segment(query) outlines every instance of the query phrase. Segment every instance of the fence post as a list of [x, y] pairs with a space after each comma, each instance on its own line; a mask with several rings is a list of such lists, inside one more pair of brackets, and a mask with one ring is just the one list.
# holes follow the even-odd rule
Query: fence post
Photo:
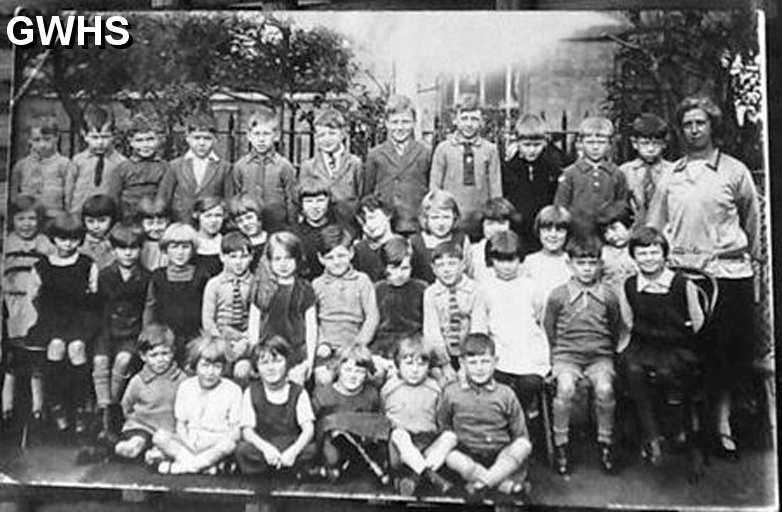
[[235, 113], [231, 112], [228, 118], [227, 135], [228, 154], [229, 160], [232, 163], [236, 161], [236, 139], [234, 135], [235, 121]]
[[296, 119], [297, 111], [296, 104], [291, 101], [290, 104], [289, 132], [288, 157], [290, 161], [296, 163], [296, 161], [294, 157], [296, 152]]

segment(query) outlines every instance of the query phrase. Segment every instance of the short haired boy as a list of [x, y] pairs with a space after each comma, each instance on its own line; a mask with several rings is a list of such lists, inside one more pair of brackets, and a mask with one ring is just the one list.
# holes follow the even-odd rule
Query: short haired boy
[[494, 488], [505, 494], [520, 494], [525, 492], [526, 462], [532, 450], [521, 405], [512, 390], [508, 387], [495, 381], [493, 376], [497, 361], [494, 344], [487, 334], [474, 333], [467, 336], [461, 344], [460, 357], [464, 371], [457, 382], [453, 382], [444, 389], [437, 411], [437, 423], [442, 431], [455, 433], [459, 445], [446, 456], [446, 465], [460, 475], [466, 482], [465, 490], [470, 494]]
[[158, 430], [173, 431], [175, 426], [174, 417], [174, 404], [178, 385], [188, 377], [174, 361], [174, 334], [170, 329], [160, 324], [152, 323], [144, 328], [138, 342], [138, 353], [144, 365], [140, 371], [132, 377], [123, 395], [121, 404], [125, 419], [118, 442], [114, 445], [114, 452], [122, 458], [134, 459], [151, 448], [153, 435]]
[[643, 113], [633, 121], [630, 141], [638, 156], [634, 159], [623, 164], [619, 167], [626, 178], [630, 194], [630, 201], [634, 215], [634, 226], [645, 226], [646, 215], [660, 177], [669, 172], [673, 169], [673, 163], [664, 159], [663, 154], [669, 134], [668, 124], [665, 120], [652, 113]]
[[188, 148], [186, 153], [170, 162], [170, 170], [162, 179], [156, 196], [163, 200], [169, 207], [174, 221], [189, 222], [193, 219], [193, 206], [198, 197], [213, 196], [227, 199], [233, 195], [233, 180], [230, 163], [220, 158], [214, 150], [216, 139], [216, 121], [210, 112], [192, 114], [185, 120], [186, 140]]
[[327, 184], [338, 218], [347, 223], [353, 218], [358, 200], [362, 195], [364, 188], [364, 173], [362, 161], [358, 156], [351, 154], [345, 144], [346, 134], [346, 122], [342, 113], [332, 107], [327, 107], [316, 116], [314, 123], [316, 153], [314, 157], [301, 163], [298, 177], [300, 181], [311, 180], [320, 180]]
[[418, 212], [421, 201], [428, 190], [431, 161], [431, 148], [413, 137], [417, 113], [411, 100], [404, 96], [396, 95], [389, 98], [385, 111], [385, 124], [388, 135], [386, 141], [371, 149], [367, 156], [366, 162], [364, 194], [377, 194], [386, 204], [391, 205], [394, 212], [393, 230], [397, 233], [407, 236], [419, 231]]
[[455, 378], [454, 370], [459, 368], [460, 345], [470, 332], [486, 332], [486, 319], [484, 298], [476, 283], [463, 273], [464, 259], [461, 247], [449, 242], [438, 245], [433, 251], [432, 258], [433, 270], [437, 280], [424, 291], [424, 317], [423, 334], [425, 342], [433, 349], [436, 355], [436, 365], [442, 373], [442, 380], [449, 381]]
[[248, 120], [247, 136], [251, 146], [251, 151], [234, 163], [233, 172], [234, 188], [237, 194], [249, 194], [264, 207], [262, 222], [270, 234], [297, 222], [296, 194], [296, 172], [292, 164], [275, 150], [275, 143], [279, 138], [279, 120], [276, 113], [270, 109], [262, 109], [253, 113]]
[[37, 199], [45, 209], [47, 217], [53, 217], [66, 210], [66, 185], [69, 175], [74, 173], [73, 163], [66, 157], [59, 153], [57, 149], [59, 130], [56, 119], [51, 116], [37, 116], [30, 122], [28, 138], [30, 153], [15, 163], [11, 171], [9, 190], [9, 198], [12, 202], [20, 194], [28, 195]]
[[604, 117], [588, 117], [579, 124], [578, 140], [581, 145], [583, 156], [566, 168], [560, 177], [554, 200], [554, 205], [566, 207], [584, 236], [596, 236], [596, 220], [606, 209], [617, 203], [627, 204], [629, 200], [629, 193], [625, 176], [609, 159], [614, 129], [612, 122]]
[[131, 219], [137, 214], [137, 205], [143, 196], [156, 196], [160, 184], [164, 177], [170, 170], [170, 164], [162, 159], [157, 153], [161, 140], [157, 124], [147, 117], [139, 113], [133, 117], [129, 131], [129, 142], [132, 152], [129, 159], [119, 164], [113, 173], [108, 175], [107, 192], [117, 202], [121, 219]]
[[359, 203], [356, 218], [363, 232], [364, 237], [353, 245], [354, 254], [353, 263], [356, 270], [366, 273], [372, 281], [376, 282], [383, 278], [385, 270], [381, 255], [384, 243], [394, 236], [392, 225], [393, 210], [379, 196], [369, 195], [363, 197]]
[[303, 258], [301, 266], [300, 275], [304, 278], [311, 281], [323, 273], [323, 267], [317, 256], [317, 249], [321, 233], [327, 226], [336, 225], [336, 219], [332, 210], [331, 197], [327, 183], [321, 180], [307, 180], [300, 183], [298, 199], [301, 209], [301, 218], [292, 230], [302, 240]]
[[81, 134], [87, 145], [86, 149], [76, 154], [72, 159], [74, 172], [67, 177], [65, 194], [66, 208], [72, 213], [78, 213], [87, 199], [95, 194], [108, 194], [108, 178], [115, 170], [119, 164], [127, 160], [125, 156], [120, 153], [113, 147], [115, 132], [115, 119], [111, 108], [104, 106], [92, 106], [85, 110]]
[[553, 405], [553, 424], [555, 451], [555, 470], [562, 475], [569, 473], [568, 449], [570, 416], [577, 383], [583, 378], [589, 378], [595, 394], [595, 415], [597, 419], [597, 434], [601, 464], [604, 471], [610, 473], [614, 471], [614, 465], [612, 444], [615, 402], [613, 385], [614, 371], [614, 355], [621, 329], [621, 320], [619, 300], [614, 292], [599, 279], [601, 262], [599, 241], [595, 238], [571, 240], [566, 247], [573, 276], [568, 283], [558, 286], [548, 296], [543, 323], [551, 346], [552, 360], [552, 374], [558, 383]]
[[464, 95], [457, 106], [455, 120], [456, 130], [448, 139], [438, 144], [433, 154], [429, 185], [430, 189], [446, 189], [455, 196], [467, 225], [468, 232], [474, 217], [488, 199], [503, 196], [500, 168], [500, 159], [496, 145], [481, 137], [480, 133], [483, 123], [483, 116], [481, 108], [475, 95]]
[[557, 188], [558, 178], [561, 174], [563, 165], [561, 153], [553, 146], [549, 144], [548, 128], [544, 120], [535, 114], [527, 113], [522, 115], [516, 123], [514, 129], [516, 139], [513, 154], [503, 163], [502, 180], [503, 195], [516, 209], [522, 219], [515, 230], [521, 239], [521, 245], [526, 255], [541, 249], [537, 233], [534, 228], [534, 219], [538, 212], [545, 206], [552, 203]]
[[323, 274], [314, 280], [312, 285], [315, 292], [318, 317], [318, 343], [315, 376], [318, 383], [327, 384], [333, 379], [333, 375], [327, 366], [341, 347], [351, 343], [367, 346], [372, 340], [378, 324], [379, 317], [374, 286], [367, 275], [354, 269], [351, 264], [353, 255], [351, 234], [344, 228], [339, 226], [330, 226], [323, 230], [318, 252], [318, 258], [325, 270]]

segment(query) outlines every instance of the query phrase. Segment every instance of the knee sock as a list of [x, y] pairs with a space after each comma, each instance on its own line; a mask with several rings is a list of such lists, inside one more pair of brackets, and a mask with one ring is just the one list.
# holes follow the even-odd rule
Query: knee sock
[[616, 404], [615, 400], [612, 396], [610, 399], [603, 399], [595, 398], [595, 404], [598, 433], [597, 432], [598, 442], [611, 444], [613, 440], [614, 413]]
[[90, 403], [91, 393], [91, 374], [89, 366], [85, 363], [80, 365], [71, 365], [71, 371], [73, 387], [72, 388], [72, 403], [75, 408], [85, 408]]
[[57, 406], [64, 407], [64, 398], [63, 394], [66, 390], [70, 393], [70, 379], [67, 371], [67, 367], [64, 361], [47, 361], [45, 372], [45, 386], [46, 400], [51, 408]]
[[125, 373], [113, 372], [111, 376], [111, 385], [110, 389], [111, 391], [110, 395], [111, 403], [118, 403], [121, 399], [124, 388], [130, 376]]
[[569, 437], [569, 428], [570, 414], [572, 406], [572, 400], [564, 400], [558, 397], [555, 397], [552, 402], [553, 421], [554, 443], [557, 447], [568, 443]]

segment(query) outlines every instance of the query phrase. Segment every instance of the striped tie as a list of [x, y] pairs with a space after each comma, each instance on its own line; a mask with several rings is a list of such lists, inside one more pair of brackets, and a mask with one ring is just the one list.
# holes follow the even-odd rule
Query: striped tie
[[242, 295], [242, 285], [241, 287], [242, 280], [238, 278], [233, 280], [232, 300], [231, 311], [231, 325], [242, 331], [246, 329], [248, 311], [247, 313]]
[[457, 354], [459, 345], [461, 341], [462, 325], [462, 313], [457, 298], [456, 287], [449, 287], [449, 299], [448, 304], [449, 318], [448, 333], [446, 337], [450, 350], [451, 354]]

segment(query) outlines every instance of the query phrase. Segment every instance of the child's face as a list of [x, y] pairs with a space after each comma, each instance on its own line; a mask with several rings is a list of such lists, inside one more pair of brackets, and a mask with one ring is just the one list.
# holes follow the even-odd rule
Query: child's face
[[252, 147], [257, 153], [264, 154], [274, 149], [274, 145], [278, 134], [275, 125], [271, 124], [258, 124], [248, 130], [247, 137]]
[[168, 225], [168, 218], [163, 216], [156, 216], [152, 217], [144, 217], [142, 220], [142, 227], [147, 238], [151, 240], [159, 240]]
[[364, 384], [368, 374], [367, 369], [357, 364], [355, 360], [349, 359], [340, 364], [338, 375], [338, 381], [342, 388], [349, 392], [356, 392], [360, 390]]
[[113, 132], [108, 126], [104, 126], [100, 130], [96, 128], [90, 128], [88, 132], [83, 132], [83, 136], [87, 145], [88, 150], [93, 154], [98, 155], [102, 155], [106, 153], [111, 146], [113, 141]]
[[539, 237], [543, 248], [546, 252], [553, 253], [559, 253], [563, 248], [567, 238], [567, 229], [560, 226], [550, 225], [552, 226], [541, 226], [539, 230]]
[[424, 381], [428, 375], [429, 365], [429, 361], [418, 352], [401, 354], [399, 358], [398, 368], [400, 378], [406, 383], [413, 386], [418, 385]]
[[77, 251], [80, 244], [82, 240], [75, 238], [69, 238], [53, 237], [53, 243], [57, 252], [57, 255], [64, 258], [71, 256]]
[[665, 141], [655, 138], [651, 138], [642, 137], [632, 139], [631, 143], [641, 159], [648, 164], [653, 164], [659, 161], [666, 146]]
[[113, 250], [114, 255], [119, 265], [124, 268], [131, 268], [138, 262], [140, 254], [140, 247], [114, 247]]
[[467, 379], [472, 383], [479, 386], [483, 385], [489, 382], [493, 377], [497, 362], [497, 356], [488, 352], [475, 355], [463, 355], [461, 358], [461, 363], [464, 368]]
[[507, 260], [505, 259], [492, 259], [492, 267], [497, 277], [502, 280], [510, 280], [514, 279], [518, 276], [521, 264], [520, 259], [518, 257]]
[[586, 285], [590, 285], [596, 282], [601, 266], [601, 259], [593, 257], [577, 257], [569, 259], [569, 265], [576, 280], [582, 284]]
[[405, 142], [412, 137], [415, 120], [412, 112], [391, 113], [387, 118], [386, 123], [386, 128], [391, 139], [396, 143], [400, 144]]
[[149, 158], [155, 155], [159, 144], [160, 140], [156, 132], [150, 131], [152, 132], [138, 132], [133, 134], [130, 138], [129, 143], [134, 154], [135, 154], [142, 158]]
[[200, 213], [198, 216], [198, 220], [199, 230], [203, 233], [210, 236], [214, 236], [218, 234], [222, 227], [224, 216], [224, 211], [223, 206], [219, 205]]
[[315, 125], [315, 144], [319, 150], [330, 153], [336, 151], [343, 142], [345, 135], [343, 129], [320, 125]]
[[174, 241], [168, 245], [165, 252], [169, 263], [175, 266], [181, 267], [187, 264], [191, 259], [193, 252], [193, 245], [189, 242], [178, 242]]
[[599, 134], [587, 134], [581, 137], [581, 143], [585, 158], [593, 162], [599, 162], [606, 158], [611, 147], [611, 140], [610, 136]]
[[428, 231], [433, 235], [440, 238], [443, 238], [450, 234], [454, 226], [455, 220], [455, 216], [453, 211], [449, 209], [434, 209], [427, 212], [426, 217]]
[[98, 239], [103, 239], [107, 234], [111, 226], [111, 216], [102, 216], [98, 217], [84, 216], [84, 223], [87, 234], [93, 238]]
[[485, 239], [490, 239], [494, 235], [501, 232], [507, 232], [510, 228], [510, 220], [484, 219], [482, 223], [482, 227], [483, 235]]
[[171, 347], [164, 345], [158, 345], [144, 353], [140, 354], [140, 357], [145, 364], [152, 370], [152, 372], [158, 375], [165, 373], [169, 368], [173, 361], [173, 351]]
[[316, 224], [322, 221], [325, 217], [328, 211], [329, 203], [329, 197], [325, 194], [322, 194], [314, 196], [306, 196], [301, 199], [302, 213], [306, 220], [313, 224]]
[[546, 146], [546, 141], [539, 139], [519, 139], [518, 145], [519, 153], [523, 160], [530, 162], [534, 162], [540, 157]]
[[18, 212], [14, 215], [12, 221], [13, 231], [21, 238], [25, 240], [29, 240], [35, 237], [38, 231], [38, 218], [35, 211], [31, 210]]
[[633, 257], [636, 262], [641, 273], [648, 276], [654, 276], [663, 270], [665, 265], [665, 257], [662, 247], [657, 244], [646, 246], [636, 246], [633, 251]]
[[360, 221], [364, 235], [370, 240], [380, 240], [391, 232], [390, 216], [381, 209], [370, 210], [364, 209], [364, 217], [363, 221]]
[[457, 115], [455, 122], [457, 129], [461, 136], [467, 139], [471, 139], [477, 136], [483, 121], [482, 115], [479, 110], [474, 110], [470, 111], [460, 111]]
[[344, 275], [350, 268], [352, 259], [354, 254], [352, 248], [348, 248], [342, 245], [340, 245], [325, 254], [318, 254], [319, 261], [323, 265], [326, 272], [333, 276], [338, 277]]
[[212, 132], [205, 130], [196, 130], [188, 133], [186, 137], [186, 141], [190, 150], [199, 158], [205, 158], [212, 150], [216, 139]]
[[199, 384], [202, 389], [211, 389], [219, 384], [224, 368], [223, 362], [213, 361], [200, 357], [197, 362], [195, 369]]
[[387, 265], [386, 268], [388, 282], [394, 286], [401, 286], [410, 280], [412, 268], [410, 256], [406, 256], [398, 265]]
[[287, 362], [285, 358], [278, 354], [267, 350], [260, 353], [257, 362], [257, 367], [261, 380], [268, 385], [272, 385], [284, 383], [287, 376]]
[[432, 263], [433, 272], [437, 279], [445, 286], [451, 286], [457, 283], [461, 278], [463, 271], [463, 261], [460, 259], [449, 255], [445, 255], [440, 257]]
[[277, 245], [272, 245], [270, 249], [270, 264], [273, 274], [279, 279], [288, 279], [294, 276], [297, 268], [297, 264], [296, 259], [289, 254], [284, 248]]
[[235, 217], [235, 221], [238, 229], [248, 237], [253, 237], [258, 235], [261, 231], [261, 222], [258, 214], [253, 211], [247, 211]]
[[245, 248], [242, 250], [234, 251], [220, 255], [220, 258], [226, 271], [231, 274], [237, 276], [243, 276], [248, 270], [252, 257], [249, 251]]
[[616, 221], [604, 227], [604, 237], [607, 243], [614, 247], [622, 248], [626, 246], [630, 237], [630, 231], [621, 221]]
[[57, 136], [52, 134], [46, 134], [42, 133], [40, 128], [32, 128], [30, 134], [29, 141], [32, 151], [38, 155], [44, 157], [48, 156], [54, 153], [56, 149], [57, 140]]

